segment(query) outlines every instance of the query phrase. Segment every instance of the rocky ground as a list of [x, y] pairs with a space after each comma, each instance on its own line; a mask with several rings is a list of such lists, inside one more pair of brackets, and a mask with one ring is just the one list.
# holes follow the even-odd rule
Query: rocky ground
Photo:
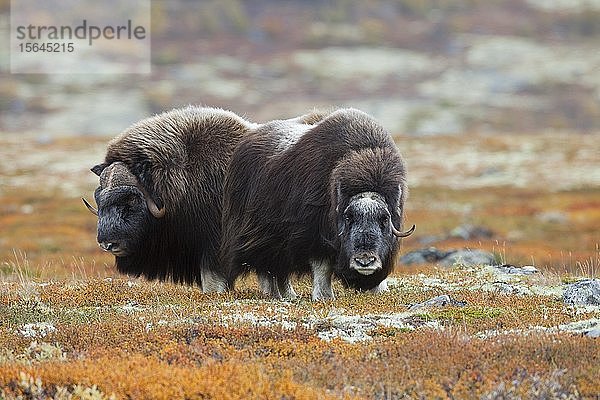
[[532, 267], [458, 266], [428, 269], [416, 274], [397, 274], [390, 278], [390, 292], [380, 295], [357, 293], [335, 286], [337, 300], [324, 303], [309, 302], [310, 281], [304, 280], [294, 282], [301, 296], [296, 302], [270, 301], [259, 296], [254, 278], [244, 280], [234, 294], [204, 295], [196, 288], [112, 278], [39, 282], [24, 277], [18, 282], [0, 285], [0, 384], [4, 398], [108, 398], [241, 398], [480, 398], [591, 399], [597, 397], [600, 354], [600, 280], [565, 281], [556, 275], [543, 273]]
[[595, 136], [557, 134], [549, 135], [398, 137], [397, 141], [407, 160], [411, 190], [407, 211], [408, 222], [417, 224], [417, 233], [406, 240], [395, 272], [389, 279], [390, 292], [379, 295], [351, 292], [335, 283], [336, 300], [323, 303], [309, 302], [310, 281], [304, 278], [293, 282], [301, 297], [293, 303], [263, 299], [252, 276], [242, 281], [234, 293], [204, 296], [198, 288], [128, 279], [115, 273], [110, 256], [100, 251], [95, 242], [95, 218], [80, 204], [80, 195], [91, 196], [97, 180], [87, 169], [101, 159], [108, 138], [63, 138], [5, 135], [0, 138], [0, 375], [1, 398], [219, 398], [466, 398], [493, 399], [516, 398], [560, 399], [598, 398], [600, 308], [598, 230], [600, 220]]

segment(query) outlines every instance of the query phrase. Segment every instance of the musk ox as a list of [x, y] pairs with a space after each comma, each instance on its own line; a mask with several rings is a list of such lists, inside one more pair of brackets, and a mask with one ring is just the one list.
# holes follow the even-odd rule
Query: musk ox
[[94, 209], [85, 199], [86, 206], [98, 216], [97, 240], [101, 248], [114, 254], [117, 271], [136, 276], [143, 276], [149, 279], [172, 280], [179, 283], [199, 284], [206, 291], [223, 291], [227, 284], [218, 271], [218, 254], [221, 231], [222, 193], [226, 170], [230, 157], [240, 140], [258, 126], [226, 110], [189, 106], [144, 119], [127, 129], [109, 143], [104, 162], [90, 169], [100, 178], [100, 184], [94, 194], [98, 209]]
[[332, 274], [336, 275], [345, 286], [362, 290], [382, 291], [387, 289], [385, 279], [392, 270], [399, 247], [399, 238], [409, 236], [414, 230], [414, 226], [406, 232], [401, 232], [407, 190], [405, 165], [389, 133], [366, 113], [353, 109], [342, 109], [314, 119], [308, 118], [267, 123], [241, 140], [232, 156], [226, 179], [223, 197], [223, 233], [221, 245], [221, 264], [230, 289], [238, 276], [250, 271], [257, 271], [261, 289], [274, 298], [296, 298], [289, 279], [292, 274], [312, 272], [313, 282], [312, 300], [334, 298], [331, 284]]

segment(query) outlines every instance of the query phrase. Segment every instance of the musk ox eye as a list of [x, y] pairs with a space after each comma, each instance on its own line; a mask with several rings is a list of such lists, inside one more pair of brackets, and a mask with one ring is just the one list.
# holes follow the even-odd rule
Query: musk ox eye
[[381, 227], [382, 228], [388, 227], [387, 226], [389, 218], [389, 216], [385, 215], [383, 215], [378, 218], [378, 222]]

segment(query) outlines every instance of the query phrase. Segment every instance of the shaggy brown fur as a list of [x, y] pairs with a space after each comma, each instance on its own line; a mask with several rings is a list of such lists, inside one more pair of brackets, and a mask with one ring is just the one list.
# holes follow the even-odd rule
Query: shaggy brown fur
[[218, 262], [217, 256], [221, 233], [221, 211], [222, 191], [226, 170], [230, 157], [240, 140], [257, 126], [228, 111], [212, 108], [190, 106], [183, 109], [177, 109], [148, 118], [133, 125], [109, 143], [105, 161], [92, 169], [98, 176], [108, 165], [118, 161], [125, 164], [159, 208], [165, 207], [166, 213], [164, 217], [153, 221], [145, 241], [134, 256], [116, 257], [116, 266], [120, 272], [155, 279], [201, 284], [201, 270], [217, 270]]
[[[357, 110], [346, 109], [319, 115], [314, 118], [303, 116], [296, 120], [276, 121], [265, 124], [255, 132], [242, 140], [232, 156], [224, 191], [223, 226], [224, 232], [221, 249], [223, 267], [231, 286], [239, 275], [252, 270], [258, 271], [259, 275], [275, 277], [281, 286], [285, 286], [287, 277], [292, 273], [308, 272], [312, 260], [325, 260], [346, 285], [361, 289], [374, 289], [391, 271], [400, 243], [388, 228], [385, 236], [378, 239], [385, 250], [382, 254], [383, 269], [367, 277], [349, 270], [347, 257], [344, 253], [344, 239], [340, 237], [339, 227], [343, 225], [343, 212], [352, 197], [360, 193], [373, 192], [381, 196], [384, 209], [388, 209], [392, 224], [399, 228], [403, 221], [403, 210], [407, 192], [404, 163], [390, 135], [372, 118]], [[302, 121], [317, 122], [313, 125], [297, 123]]]

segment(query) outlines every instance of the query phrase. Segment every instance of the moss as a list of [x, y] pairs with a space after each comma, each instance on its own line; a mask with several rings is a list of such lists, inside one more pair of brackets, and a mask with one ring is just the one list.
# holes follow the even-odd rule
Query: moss
[[582, 277], [572, 276], [565, 276], [561, 278], [561, 282], [565, 284], [568, 284], [575, 283], [584, 279], [586, 279]]
[[443, 320], [454, 322], [462, 322], [471, 323], [478, 320], [487, 319], [495, 319], [503, 315], [506, 311], [503, 308], [491, 307], [465, 306], [467, 307], [453, 308], [448, 308], [432, 311], [427, 316], [432, 319]]

